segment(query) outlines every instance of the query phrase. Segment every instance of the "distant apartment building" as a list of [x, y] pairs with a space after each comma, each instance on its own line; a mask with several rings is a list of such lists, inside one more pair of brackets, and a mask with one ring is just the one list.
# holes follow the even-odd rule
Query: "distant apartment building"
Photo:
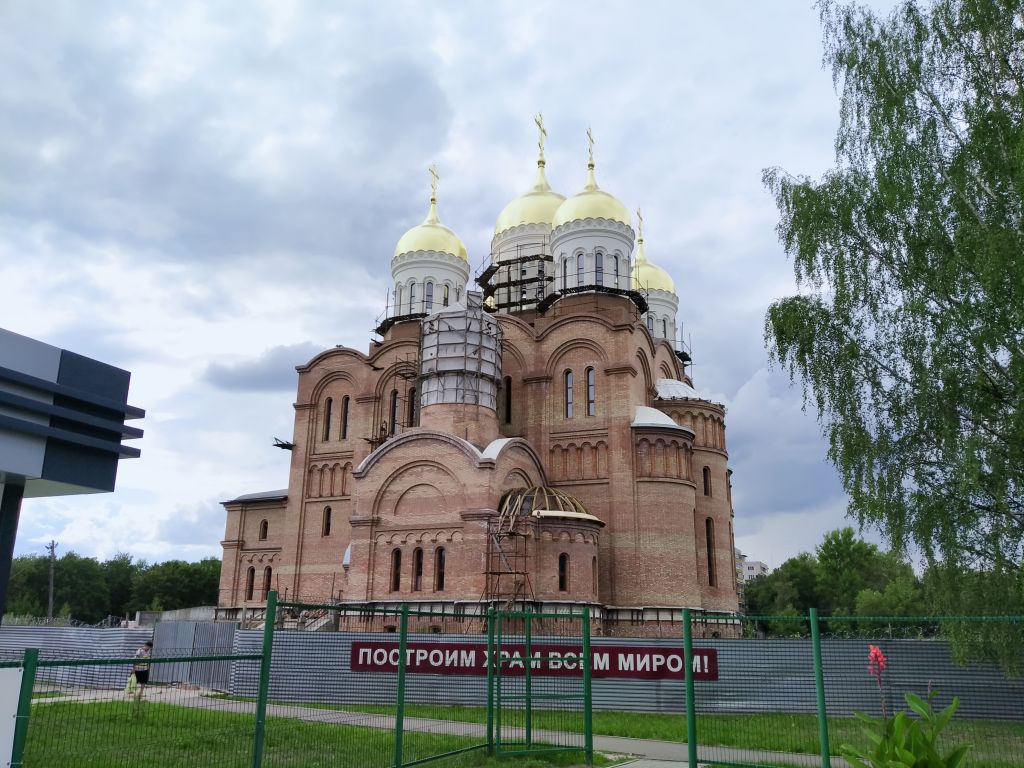
[[744, 587], [745, 583], [750, 581], [758, 576], [767, 574], [770, 570], [764, 562], [755, 560], [750, 560], [737, 547], [735, 551], [736, 577], [738, 597], [741, 610], [745, 610], [745, 602]]

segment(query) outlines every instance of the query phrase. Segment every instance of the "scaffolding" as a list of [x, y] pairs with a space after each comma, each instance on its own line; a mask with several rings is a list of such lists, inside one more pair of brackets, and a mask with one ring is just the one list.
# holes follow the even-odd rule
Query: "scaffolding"
[[489, 312], [504, 310], [516, 312], [532, 310], [543, 316], [561, 297], [584, 293], [623, 296], [631, 301], [638, 316], [649, 311], [646, 289], [633, 289], [631, 276], [625, 279], [631, 288], [619, 288], [617, 284], [623, 282], [622, 277], [601, 269], [567, 271], [559, 280], [547, 239], [538, 241], [518, 244], [497, 254], [491, 254], [491, 261], [475, 279], [490, 302], [484, 309]]
[[534, 593], [530, 578], [529, 525], [528, 521], [533, 497], [528, 498], [522, 488], [506, 492], [500, 503], [498, 516], [491, 519], [488, 526], [486, 582], [484, 600], [506, 612], [526, 607], [534, 602]]
[[548, 292], [547, 287], [554, 279], [550, 267], [553, 262], [547, 237], [539, 241], [520, 243], [497, 254], [492, 254], [490, 263], [475, 280], [481, 287], [484, 297], [494, 300], [486, 309], [492, 312], [502, 309], [521, 311], [533, 308], [543, 300]]
[[420, 405], [419, 401], [420, 395], [418, 386], [409, 386], [409, 382], [418, 383], [420, 362], [418, 353], [408, 353], [394, 368], [387, 378], [389, 382], [383, 391], [391, 393], [391, 400], [382, 399], [379, 425], [372, 427], [370, 434], [364, 438], [371, 446], [372, 451], [387, 440], [410, 427], [418, 425]]
[[422, 320], [420, 375], [420, 401], [422, 407], [445, 403], [477, 405], [493, 410], [497, 409], [497, 389], [501, 374], [501, 332], [498, 323], [483, 311], [482, 297], [479, 293], [467, 292], [467, 308], [453, 308], [435, 313]]

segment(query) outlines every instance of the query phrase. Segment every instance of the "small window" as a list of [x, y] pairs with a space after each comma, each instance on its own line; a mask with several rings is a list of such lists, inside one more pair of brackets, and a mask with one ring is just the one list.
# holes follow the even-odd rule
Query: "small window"
[[397, 390], [393, 390], [391, 394], [390, 405], [390, 412], [388, 426], [389, 434], [393, 436], [396, 432], [398, 413], [399, 399]]
[[402, 308], [403, 294], [403, 290], [401, 286], [396, 288], [395, 295], [395, 311], [396, 315], [401, 314]]
[[323, 440], [326, 441], [330, 440], [332, 413], [333, 402], [332, 398], [327, 398], [325, 404], [324, 413], [323, 436]]
[[705, 466], [703, 469], [703, 494], [706, 496], [712, 496], [711, 475], [709, 467]]
[[423, 560], [423, 550], [420, 548], [416, 548], [413, 553], [412, 586], [412, 591], [422, 591]]
[[648, 313], [647, 318], [647, 327], [649, 332], [653, 334], [654, 330], [654, 319], [652, 315]]
[[568, 261], [563, 259], [562, 266], [562, 289], [564, 290], [568, 288], [567, 279]]
[[511, 377], [504, 377], [504, 424], [511, 424], [512, 420], [512, 381]]
[[667, 319], [663, 318], [661, 322], [662, 332], [662, 337], [668, 340], [667, 327]]
[[253, 600], [255, 576], [255, 567], [249, 567], [247, 574], [245, 592], [245, 600], [249, 601]]
[[565, 396], [565, 418], [573, 418], [573, 375], [571, 370], [566, 370], [564, 374]]
[[268, 521], [265, 519], [260, 523], [258, 536], [259, 540], [266, 540], [268, 536]]
[[401, 577], [401, 552], [398, 548], [392, 551], [391, 568], [390, 591], [395, 592], [400, 591]]
[[564, 592], [569, 590], [569, 556], [566, 552], [559, 555], [558, 568], [558, 590]]
[[348, 396], [344, 396], [342, 403], [341, 428], [340, 439], [347, 439], [349, 415], [350, 399]]
[[596, 284], [599, 285], [604, 285], [604, 254], [598, 251], [595, 255], [595, 262]]
[[332, 510], [329, 506], [324, 508], [322, 522], [322, 536], [328, 536], [331, 534], [332, 514]]
[[461, 300], [461, 286], [457, 286], [456, 289], [456, 300], [457, 302]]
[[587, 397], [587, 416], [596, 416], [596, 391], [595, 372], [594, 368], [586, 368]]
[[272, 582], [272, 568], [268, 565], [264, 570], [263, 586], [262, 593], [262, 600], [266, 601], [271, 590]]
[[415, 300], [416, 302], [416, 286], [414, 282], [409, 285], [409, 312], [410, 314], [416, 311]]
[[433, 306], [433, 300], [434, 286], [432, 282], [427, 282], [425, 289], [425, 312], [429, 313], [432, 312]]
[[408, 426], [416, 426], [418, 417], [418, 400], [416, 388], [410, 388], [408, 395]]
[[446, 552], [444, 547], [439, 547], [435, 553], [434, 576], [434, 591], [439, 592], [444, 591], [445, 583]]
[[580, 253], [577, 257], [577, 287], [584, 285], [584, 255]]
[[450, 288], [446, 283], [443, 287], [442, 298], [442, 306], [445, 307], [449, 306], [449, 300]]
[[618, 288], [622, 287], [619, 285], [620, 275], [619, 259], [617, 255], [612, 255], [613, 266], [615, 285], [614, 287]]
[[712, 518], [706, 518], [706, 539], [708, 572], [708, 584], [713, 587], [717, 585], [717, 572], [715, 557], [715, 539], [714, 524]]

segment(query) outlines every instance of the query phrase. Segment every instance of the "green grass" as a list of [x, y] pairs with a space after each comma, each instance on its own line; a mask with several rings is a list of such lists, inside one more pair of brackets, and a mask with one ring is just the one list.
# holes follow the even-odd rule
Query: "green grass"
[[[32, 707], [24, 765], [28, 768], [71, 766], [78, 768], [184, 768], [190, 766], [217, 768], [250, 768], [254, 728], [253, 714], [241, 714], [144, 701], [141, 706], [128, 700], [96, 703], [52, 702]], [[293, 718], [268, 718], [263, 768], [370, 768], [390, 766], [394, 739], [392, 731], [308, 722]], [[560, 753], [501, 761], [488, 758], [480, 749], [429, 763], [444, 768], [474, 768], [478, 766], [513, 766], [517, 768], [543, 768], [580, 765], [581, 753]], [[476, 745], [479, 739], [434, 734], [406, 733], [404, 743], [405, 761]], [[610, 766], [611, 762], [601, 755], [594, 764]]]
[[[817, 754], [819, 750], [817, 717], [810, 714], [765, 713], [761, 714], [698, 714], [698, 743], [703, 746], [715, 745], [751, 749]], [[951, 721], [944, 735], [949, 746], [966, 741], [974, 744], [968, 765], [1013, 768], [1021, 764], [1020, 754], [1024, 754], [1024, 724], [1010, 722], [960, 719]], [[677, 742], [686, 741], [686, 715], [596, 710], [592, 713], [594, 734]], [[406, 704], [405, 716], [479, 723], [486, 723], [486, 710], [482, 707], [454, 706], [427, 704]], [[832, 753], [837, 755], [840, 744], [867, 744], [860, 722], [856, 718], [829, 718], [829, 739]], [[533, 716], [534, 728], [556, 728], [566, 714], [535, 709]], [[394, 705], [319, 705], [338, 709], [374, 713], [394, 713]]]

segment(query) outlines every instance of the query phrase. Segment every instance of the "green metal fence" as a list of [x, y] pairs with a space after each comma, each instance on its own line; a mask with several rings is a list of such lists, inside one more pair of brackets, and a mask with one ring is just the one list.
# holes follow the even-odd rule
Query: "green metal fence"
[[[11, 764], [13, 768], [69, 765], [78, 768], [109, 768], [115, 766], [205, 766], [249, 768], [255, 739], [255, 724], [251, 712], [239, 711], [233, 702], [214, 699], [197, 687], [159, 684], [138, 685], [131, 671], [136, 658], [56, 658], [49, 654], [41, 658], [38, 649], [27, 649], [21, 662], [6, 662], [3, 666], [21, 667], [21, 683]], [[170, 656], [144, 660], [151, 668], [188, 661], [195, 665], [231, 664], [239, 669], [258, 666], [259, 655]]]
[[21, 668], [12, 768], [41, 768], [65, 764], [83, 768], [210, 766], [229, 768], [278, 768], [315, 765], [358, 768], [400, 768], [433, 762], [453, 767], [476, 765], [489, 754], [531, 754], [576, 751], [590, 764], [593, 750], [590, 726], [589, 613], [550, 614], [495, 612], [477, 616], [443, 615], [402, 606], [342, 606], [330, 604], [280, 603], [270, 592], [261, 641], [253, 644], [254, 652], [204, 656], [170, 651], [144, 661], [152, 669], [169, 664], [194, 670], [204, 664], [230, 665], [230, 694], [187, 685], [155, 683], [137, 685], [131, 673], [136, 658], [70, 658], [67, 652], [27, 650], [21, 660], [0, 662], [0, 666]]
[[587, 765], [593, 764], [592, 693], [589, 608], [565, 613], [549, 613], [494, 611], [489, 612], [489, 658], [497, 662], [489, 665], [488, 706], [488, 742], [499, 756], [565, 751], [580, 751]]
[[[940, 751], [948, 751], [962, 743], [972, 744], [965, 765], [1001, 768], [1024, 765], [1024, 682], [1019, 677], [1024, 617], [819, 617], [813, 609], [807, 616], [748, 616], [728, 621], [718, 616], [714, 640], [706, 632], [708, 616], [685, 613], [683, 630], [686, 665], [687, 752], [690, 762], [743, 766], [842, 766], [839, 756], [844, 745], [868, 750], [872, 743], [856, 713], [888, 718], [902, 711], [915, 718], [904, 697], [908, 691], [926, 699], [931, 692], [935, 708], [946, 707], [956, 696], [961, 706], [939, 740]], [[706, 650], [694, 651], [694, 644], [715, 654], [718, 672], [713, 679], [694, 679], [693, 664]]]

